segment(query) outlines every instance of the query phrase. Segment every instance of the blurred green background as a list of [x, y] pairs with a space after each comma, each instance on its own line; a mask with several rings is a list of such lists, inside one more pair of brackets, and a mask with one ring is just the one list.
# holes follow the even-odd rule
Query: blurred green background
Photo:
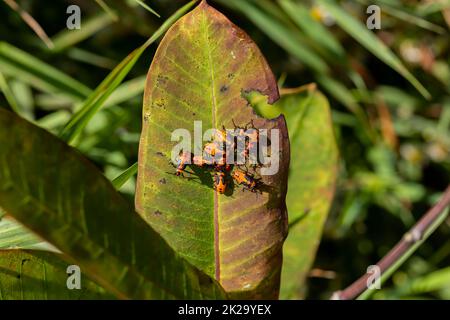
[[[305, 294], [308, 299], [328, 299], [333, 291], [344, 288], [384, 255], [434, 202], [450, 182], [450, 1], [408, 1], [388, 0], [328, 1], [210, 0], [209, 3], [224, 13], [254, 39], [270, 63], [282, 89], [313, 83], [329, 98], [340, 151], [341, 163], [336, 194]], [[127, 54], [144, 43], [169, 16], [187, 1], [175, 0], [145, 1], [160, 17], [134, 0], [31, 1], [0, 0], [0, 106], [8, 107], [52, 132], [58, 133], [86, 97]], [[141, 107], [145, 77], [157, 46], [154, 44], [144, 53], [125, 80], [113, 94], [74, 144], [112, 179], [136, 162], [141, 122]], [[372, 298], [431, 298], [450, 299], [450, 223], [448, 219]], [[381, 29], [370, 31], [366, 28], [367, 6], [376, 3], [381, 9]], [[81, 29], [72, 31], [66, 28], [67, 6], [75, 4], [81, 8]], [[130, 180], [121, 190], [127, 197], [133, 198], [135, 180]], [[41, 40], [26, 22], [33, 24], [32, 16], [49, 38], [41, 34]]]

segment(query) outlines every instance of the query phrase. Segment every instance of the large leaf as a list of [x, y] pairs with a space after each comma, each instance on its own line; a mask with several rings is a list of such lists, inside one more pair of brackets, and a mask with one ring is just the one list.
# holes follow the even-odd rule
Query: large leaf
[[26, 226], [54, 245], [79, 265], [84, 272], [103, 287], [121, 298], [210, 298], [223, 297], [221, 289], [215, 283], [176, 254], [157, 233], [152, 230], [134, 211], [130, 204], [124, 200], [103, 175], [79, 153], [49, 133], [5, 110], [0, 109], [0, 206]]
[[280, 112], [285, 115], [288, 126], [292, 150], [292, 155], [289, 170], [287, 205], [289, 213], [289, 233], [283, 249], [283, 255], [284, 259], [281, 286], [281, 298], [285, 299], [300, 298], [304, 292], [305, 279], [313, 262], [320, 239], [323, 227], [333, 198], [338, 162], [338, 150], [334, 136], [330, 113], [330, 108], [326, 99], [321, 93], [314, 91], [295, 93], [284, 96], [274, 106], [267, 106], [265, 97], [255, 92], [248, 96], [249, 100], [261, 114], [267, 117], [277, 116]]
[[36, 251], [8, 250], [2, 250], [0, 253], [0, 300], [64, 300], [111, 299], [115, 297], [107, 293], [104, 289], [85, 277], [82, 269], [80, 280], [81, 289], [68, 289], [67, 282], [69, 275], [66, 270], [70, 264], [61, 259], [61, 255]]
[[[143, 131], [141, 136], [136, 204], [137, 210], [182, 256], [222, 284], [224, 288], [234, 296], [250, 298], [276, 298], [278, 294], [282, 255], [282, 246], [287, 230], [285, 199], [289, 153], [289, 145], [284, 117], [268, 120], [257, 117], [240, 93], [250, 90], [257, 90], [269, 96], [270, 103], [279, 98], [274, 77], [263, 56], [250, 38], [224, 16], [203, 1], [198, 7], [175, 24], [168, 32], [159, 47], [149, 72], [144, 97]], [[203, 129], [226, 127], [233, 130], [232, 119], [240, 126], [247, 123], [253, 118], [256, 128], [280, 129], [280, 169], [275, 175], [261, 177], [266, 190], [261, 193], [242, 192], [242, 188], [229, 183], [228, 191], [224, 196], [213, 191], [212, 175], [204, 170], [195, 168], [194, 180], [173, 175], [174, 169], [169, 162], [174, 144], [171, 140], [171, 133], [178, 128], [184, 128], [193, 133], [194, 121], [202, 121]]]
[[317, 92], [306, 96], [292, 95], [284, 97], [279, 104], [287, 120], [292, 146], [292, 159], [289, 170], [289, 191], [287, 197], [287, 204], [290, 215], [289, 235], [287, 239], [283, 250], [284, 258], [281, 293], [283, 298], [301, 298], [305, 279], [314, 260], [318, 245], [320, 241], [323, 228], [333, 197], [338, 164], [338, 152], [332, 125], [329, 105], [325, 97]]

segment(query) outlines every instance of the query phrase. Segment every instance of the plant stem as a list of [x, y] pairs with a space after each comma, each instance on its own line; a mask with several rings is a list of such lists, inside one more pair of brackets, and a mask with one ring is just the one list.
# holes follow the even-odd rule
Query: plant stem
[[[437, 204], [433, 207], [414, 225], [410, 231], [406, 233], [403, 237], [377, 264], [382, 275], [403, 258], [413, 246], [424, 239], [428, 235], [428, 231], [432, 230], [436, 226], [435, 222], [443, 219], [439, 219], [446, 213], [445, 208], [450, 205], [450, 184]], [[367, 284], [369, 278], [373, 274], [366, 273], [348, 287], [343, 290], [333, 293], [331, 299], [340, 300], [349, 300], [354, 299], [368, 289]]]

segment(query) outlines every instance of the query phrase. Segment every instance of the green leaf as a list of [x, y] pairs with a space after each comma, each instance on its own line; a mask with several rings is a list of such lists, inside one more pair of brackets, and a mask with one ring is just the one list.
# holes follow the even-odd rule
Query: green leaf
[[283, 96], [274, 106], [268, 106], [264, 98], [259, 94], [255, 92], [246, 97], [256, 109], [258, 113], [266, 117], [274, 117], [281, 113], [286, 117], [288, 127], [292, 153], [289, 169], [288, 191], [286, 201], [289, 214], [289, 233], [283, 249], [283, 268], [281, 282], [281, 299], [296, 299], [301, 298], [305, 288], [305, 281], [314, 259], [334, 193], [338, 162], [338, 151], [334, 135], [329, 104], [325, 97], [319, 92], [312, 90], [301, 93], [294, 93]]
[[[249, 90], [258, 90], [269, 97], [270, 103], [279, 98], [275, 79], [263, 56], [250, 38], [223, 15], [203, 1], [197, 8], [178, 21], [165, 36], [160, 45], [149, 71], [144, 98], [144, 121], [140, 144], [139, 168], [136, 195], [136, 208], [143, 218], [161, 234], [176, 251], [197, 267], [220, 282], [224, 288], [232, 297], [251, 298], [277, 298], [281, 265], [281, 250], [286, 231], [285, 197], [289, 156], [289, 147], [284, 117], [268, 120], [257, 117], [240, 94]], [[280, 149], [280, 164], [277, 174], [262, 176], [262, 193], [243, 192], [241, 187], [234, 184], [229, 177], [227, 192], [219, 195], [213, 188], [213, 175], [205, 169], [190, 166], [195, 174], [186, 174], [186, 178], [174, 176], [175, 168], [170, 164], [171, 152], [176, 144], [170, 140], [174, 129], [183, 128], [194, 134], [194, 121], [201, 121], [204, 129], [234, 129], [232, 119], [238, 125], [243, 126], [253, 119], [256, 128], [279, 129]]]
[[306, 277], [312, 265], [321, 237], [322, 231], [333, 197], [338, 166], [338, 151], [334, 135], [328, 101], [321, 93], [316, 92], [306, 96], [293, 95], [284, 97], [279, 103], [286, 117], [293, 152], [289, 172], [289, 190], [287, 196], [287, 205], [289, 213], [289, 234], [283, 250], [284, 262], [283, 268], [281, 293], [283, 298], [298, 298], [304, 291]]
[[160, 28], [140, 47], [136, 49], [131, 53], [122, 61], [111, 72], [100, 84], [95, 90], [87, 99], [83, 104], [79, 111], [77, 111], [61, 132], [60, 137], [65, 141], [69, 143], [73, 142], [75, 138], [79, 135], [99, 109], [103, 106], [105, 102], [128, 74], [148, 46], [158, 39], [176, 20], [190, 9], [194, 5], [196, 1], [191, 1], [176, 12], [162, 24]]
[[70, 290], [67, 286], [67, 282], [69, 275], [66, 271], [70, 264], [62, 260], [61, 255], [59, 254], [34, 251], [12, 250], [0, 250], [0, 300], [85, 300], [114, 299], [113, 295], [109, 294], [101, 287], [87, 278], [81, 268], [81, 276], [80, 278], [81, 290]]
[[48, 92], [61, 92], [73, 98], [79, 99], [83, 99], [89, 95], [91, 90], [81, 83], [46, 63], [23, 51], [5, 42], [0, 42], [0, 67], [3, 73], [7, 75], [13, 76], [18, 79], [35, 87]]
[[367, 29], [365, 25], [364, 25], [344, 10], [333, 0], [317, 0], [333, 17], [338, 25], [363, 46], [373, 54], [400, 74], [412, 84], [425, 98], [430, 99], [431, 95], [425, 88], [403, 64], [399, 58], [373, 33]]
[[134, 298], [138, 299], [153, 298], [214, 298], [223, 297], [221, 289], [205, 275], [177, 255], [158, 234], [154, 231], [134, 211], [132, 207], [113, 187], [97, 168], [76, 151], [49, 133], [20, 118], [12, 113], [0, 108], [0, 206], [20, 222], [56, 247], [79, 265], [84, 273], [110, 292], [121, 298]]

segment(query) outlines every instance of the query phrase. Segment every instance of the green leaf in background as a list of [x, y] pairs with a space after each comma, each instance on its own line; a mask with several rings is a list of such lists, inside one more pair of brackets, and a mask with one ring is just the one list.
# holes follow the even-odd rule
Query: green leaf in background
[[59, 70], [29, 54], [5, 42], [0, 42], [0, 68], [5, 75], [9, 75], [22, 80], [22, 81], [42, 90], [53, 93], [57, 92], [61, 92], [71, 97], [79, 100], [83, 99], [89, 95], [91, 90], [83, 84], [67, 75]]
[[59, 252], [56, 248], [43, 240], [39, 237], [10, 217], [6, 216], [4, 217], [0, 217], [0, 250], [9, 249], [30, 249], [50, 251]]
[[269, 118], [277, 116], [281, 113], [286, 117], [291, 145], [291, 160], [289, 169], [288, 192], [286, 200], [289, 214], [289, 232], [283, 248], [283, 264], [280, 299], [298, 299], [303, 297], [305, 292], [305, 281], [314, 260], [322, 232], [333, 197], [337, 175], [338, 159], [338, 151], [334, 135], [329, 105], [327, 99], [319, 92], [312, 89], [306, 92], [285, 95], [273, 106], [268, 106], [265, 98], [255, 91], [246, 97], [259, 114]]
[[333, 54], [335, 58], [341, 59], [345, 59], [345, 51], [341, 45], [330, 32], [329, 30], [311, 16], [309, 8], [301, 3], [288, 0], [278, 0], [279, 4], [284, 11], [309, 37], [314, 39]]
[[313, 70], [319, 73], [324, 73], [328, 71], [328, 66], [323, 59], [299, 40], [298, 32], [292, 31], [281, 21], [271, 16], [248, 1], [236, 0], [219, 0], [219, 2], [238, 10], [248, 17], [253, 23], [263, 31], [277, 44]]
[[103, 10], [105, 12], [110, 16], [113, 21], [117, 21], [119, 19], [114, 9], [110, 8], [103, 0], [95, 0], [95, 1]]
[[11, 110], [19, 114], [20, 110], [17, 102], [4, 75], [0, 72], [0, 91], [2, 91], [9, 105]]
[[110, 106], [119, 104], [127, 101], [139, 95], [141, 95], [144, 91], [146, 76], [139, 76], [139, 77], [132, 79], [121, 84], [109, 97], [105, 102], [105, 106]]
[[[289, 156], [289, 145], [284, 117], [271, 120], [256, 117], [241, 94], [249, 90], [258, 90], [269, 97], [270, 103], [279, 98], [276, 81], [268, 65], [253, 41], [223, 15], [203, 1], [197, 8], [177, 22], [165, 36], [158, 49], [150, 69], [144, 97], [144, 123], [141, 137], [136, 202], [137, 211], [161, 234], [176, 251], [197, 267], [220, 282], [224, 288], [232, 297], [251, 298], [278, 298], [282, 246], [287, 228], [285, 197]], [[234, 129], [233, 122], [243, 127], [253, 119], [256, 128], [268, 128], [270, 138], [272, 129], [279, 129], [280, 149], [279, 171], [273, 175], [261, 176], [265, 189], [262, 193], [242, 192], [242, 188], [229, 181], [228, 192], [219, 195], [213, 188], [212, 175], [204, 169], [192, 168], [195, 172], [183, 178], [174, 175], [175, 169], [169, 162], [175, 144], [171, 139], [171, 134], [175, 129], [183, 128], [194, 134], [194, 121], [202, 121], [203, 130], [227, 128]]]
[[54, 46], [51, 51], [55, 51], [56, 52], [64, 50], [90, 37], [97, 32], [102, 29], [107, 27], [112, 24], [114, 20], [112, 16], [106, 12], [102, 12], [97, 15], [83, 21], [82, 28], [78, 29], [72, 30], [66, 28], [52, 38], [53, 44]]
[[425, 88], [403, 64], [399, 58], [372, 32], [364, 25], [343, 9], [333, 0], [317, 0], [317, 2], [325, 8], [333, 17], [338, 25], [368, 50], [373, 54], [400, 74], [412, 84], [425, 98], [430, 99], [431, 97], [430, 93]]
[[[376, 1], [379, 3], [381, 2], [383, 4], [379, 4], [383, 11], [392, 16], [425, 29], [441, 34], [443, 34], [447, 31], [443, 27], [439, 26], [413, 14], [409, 13], [406, 8], [398, 9], [388, 3], [384, 1]], [[373, 3], [365, 0], [359, 1], [362, 2], [368, 6]]]
[[212, 280], [177, 255], [155, 231], [135, 213], [132, 207], [113, 187], [97, 168], [77, 152], [55, 137], [8, 111], [0, 108], [0, 206], [20, 222], [55, 246], [80, 266], [86, 275], [120, 298], [152, 299], [179, 298], [219, 298], [224, 297], [220, 287]]
[[81, 290], [69, 290], [67, 286], [67, 280], [69, 275], [66, 270], [70, 264], [61, 259], [62, 255], [37, 251], [13, 250], [0, 250], [0, 300], [85, 300], [114, 299], [114, 296], [108, 293], [101, 287], [87, 278], [81, 269], [81, 276], [80, 280]]
[[160, 28], [140, 47], [136, 49], [117, 65], [105, 79], [100, 84], [87, 99], [82, 106], [73, 116], [60, 133], [60, 137], [65, 141], [69, 143], [73, 142], [75, 138], [79, 135], [99, 109], [103, 106], [105, 102], [128, 74], [145, 50], [150, 45], [166, 32], [169, 27], [192, 7], [197, 1], [191, 1], [178, 10], [162, 24]]
[[338, 149], [335, 140], [328, 101], [320, 92], [314, 92], [307, 95], [290, 95], [283, 97], [278, 104], [287, 120], [292, 149], [292, 156], [289, 173], [289, 190], [287, 196], [287, 205], [289, 213], [289, 233], [283, 249], [284, 262], [282, 275], [281, 298], [292, 299], [303, 297], [306, 278], [314, 260], [321, 237], [322, 232], [333, 197], [338, 167]]
[[[450, 280], [450, 267], [445, 268], [433, 271], [421, 276], [409, 277], [393, 288], [386, 288], [378, 291], [373, 294], [373, 299], [395, 300], [396, 299], [414, 299], [419, 296], [419, 297], [424, 296], [428, 299], [428, 294], [433, 294], [440, 293], [441, 298], [445, 299], [449, 296]], [[404, 274], [401, 270], [399, 273]]]

